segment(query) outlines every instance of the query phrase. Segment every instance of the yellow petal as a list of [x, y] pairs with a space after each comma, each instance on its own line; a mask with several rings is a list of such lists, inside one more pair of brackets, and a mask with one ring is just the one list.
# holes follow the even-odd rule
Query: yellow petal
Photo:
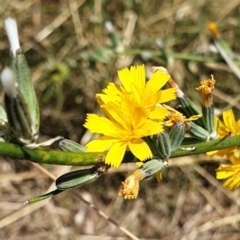
[[159, 103], [159, 99], [161, 99], [161, 91], [159, 92], [153, 93], [150, 98], [149, 96], [145, 94], [145, 95], [141, 97], [145, 107], [150, 107], [148, 108], [154, 107]]
[[96, 93], [96, 98], [101, 108], [104, 104], [105, 104], [111, 101], [115, 102], [120, 103], [122, 91], [121, 92], [121, 87], [118, 85], [113, 83], [109, 83], [107, 87], [103, 91], [103, 93], [97, 94]]
[[222, 157], [227, 155], [235, 148], [226, 148], [228, 149], [217, 150], [209, 152], [207, 152], [207, 154], [208, 156], [212, 156], [216, 155]]
[[[105, 130], [111, 128], [113, 124], [112, 123], [110, 120], [104, 117], [101, 117], [95, 114], [87, 114], [87, 116], [85, 124], [83, 126], [90, 130], [91, 132], [98, 133], [105, 133]], [[101, 126], [101, 128], [98, 127]]]
[[236, 123], [236, 131], [239, 135], [240, 133], [240, 118]]
[[217, 170], [216, 168], [216, 174], [217, 174], [216, 178], [219, 179], [226, 179], [226, 180], [223, 185], [227, 188], [231, 190], [232, 190], [236, 188], [240, 187], [240, 164], [227, 165], [221, 164]]
[[142, 127], [146, 122], [148, 118], [147, 110], [139, 107], [136, 107], [132, 113], [132, 128], [134, 132], [134, 129], [137, 129], [142, 128]]
[[159, 101], [159, 103], [163, 103], [176, 99], [176, 89], [174, 88], [168, 88], [170, 89], [163, 90], [161, 91], [161, 95]]
[[139, 167], [143, 166], [144, 163], [142, 162], [136, 162], [136, 165]]
[[116, 142], [111, 148], [107, 154], [105, 161], [105, 163], [117, 168], [120, 164], [121, 163], [126, 150], [127, 144], [122, 142]]
[[132, 85], [133, 79], [132, 81], [132, 76], [129, 69], [128, 68], [124, 68], [124, 69], [118, 71], [118, 76], [126, 92], [131, 92]]
[[168, 113], [167, 109], [163, 107], [158, 107], [158, 106], [154, 108], [155, 109], [151, 111], [149, 115], [149, 118], [155, 120], [162, 120], [166, 117]]
[[170, 75], [162, 70], [159, 70], [155, 72], [147, 83], [146, 88], [146, 94], [148, 97], [152, 97], [150, 96], [158, 91], [166, 84], [170, 77]]
[[90, 141], [85, 147], [91, 152], [101, 152], [105, 151], [109, 148], [115, 143], [116, 143], [117, 139], [107, 138], [104, 136], [98, 139]]
[[235, 128], [235, 117], [233, 113], [232, 109], [230, 109], [223, 112], [223, 120], [226, 126], [229, 127], [230, 130], [234, 130]]
[[223, 186], [229, 189], [229, 190], [233, 190], [237, 188], [239, 188], [240, 184], [240, 175], [238, 171], [235, 175], [229, 178], [224, 182]]
[[217, 154], [218, 150], [214, 150], [216, 151], [207, 152], [206, 154], [209, 156], [213, 156]]
[[133, 130], [134, 136], [141, 138], [142, 137], [152, 135], [159, 133], [163, 131], [163, 125], [157, 122], [151, 120], [147, 120], [141, 127]]
[[120, 97], [118, 96], [113, 96], [115, 97], [108, 95], [102, 94], [98, 94], [97, 93], [96, 98], [98, 102], [100, 107], [102, 107], [109, 102], [116, 102], [120, 103]]
[[147, 159], [152, 158], [152, 153], [149, 147], [146, 142], [145, 142], [141, 139], [136, 139], [128, 143], [129, 148], [134, 155], [135, 156], [140, 160], [143, 161]]
[[228, 126], [227, 128], [224, 123], [217, 118], [216, 117], [215, 125], [216, 131], [217, 129], [218, 134], [220, 137], [224, 137], [228, 134], [230, 130]]
[[234, 165], [240, 165], [240, 150], [236, 149], [234, 149], [232, 153], [227, 156], [230, 162]]
[[[121, 126], [126, 125], [126, 120], [124, 118], [125, 115], [123, 111], [122, 110], [121, 105], [117, 104], [114, 102], [108, 102], [107, 104], [103, 106], [103, 109], [108, 118], [113, 122], [118, 123], [120, 127]], [[101, 126], [100, 124], [98, 127]]]
[[194, 115], [189, 118], [188, 117], [188, 121], [193, 121], [198, 119], [203, 116], [201, 115], [203, 114], [197, 114], [199, 115]]
[[132, 85], [136, 89], [138, 89], [140, 96], [145, 88], [146, 77], [145, 74], [145, 69], [144, 65], [140, 65], [138, 66], [131, 66], [130, 70], [132, 77], [131, 79], [133, 80]]
[[87, 114], [87, 118], [85, 123], [83, 126], [87, 128], [90, 132], [102, 134], [109, 136], [115, 137], [119, 136], [121, 129], [113, 122], [108, 119], [104, 117], [101, 117], [95, 114]]
[[[118, 85], [113, 83], [109, 83], [107, 87], [108, 88], [106, 88], [102, 91], [107, 95], [112, 96], [116, 96], [116, 95], [120, 96], [122, 94], [121, 87]], [[101, 94], [96, 94], [99, 95], [103, 95]]]
[[234, 172], [230, 165], [220, 165], [218, 169], [216, 169], [216, 178], [219, 179], [225, 179], [231, 177], [234, 173]]

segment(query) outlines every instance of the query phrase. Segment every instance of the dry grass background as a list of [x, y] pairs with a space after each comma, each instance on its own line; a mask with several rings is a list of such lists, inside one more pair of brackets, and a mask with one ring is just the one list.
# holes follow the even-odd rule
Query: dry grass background
[[[115, 1], [99, 0], [50, 0], [2, 0], [0, 7], [0, 69], [9, 63], [9, 46], [3, 26], [3, 20], [10, 16], [17, 18], [22, 47], [29, 62], [41, 109], [41, 138], [48, 138], [58, 135], [80, 142], [85, 142], [90, 138], [82, 126], [86, 113], [98, 111], [94, 99], [94, 94], [102, 89], [108, 82], [117, 80], [116, 70], [132, 64], [146, 63], [147, 68], [153, 65], [164, 65], [173, 77], [191, 98], [197, 99], [195, 88], [200, 80], [209, 78], [212, 73], [217, 81], [215, 96], [216, 110], [233, 106], [238, 116], [239, 102], [239, 80], [231, 72], [220, 56], [211, 52], [211, 35], [206, 28], [208, 21], [216, 21], [219, 25], [224, 39], [228, 42], [235, 53], [240, 53], [239, 40], [240, 36], [239, 25], [240, 1], [234, 0], [154, 0], [150, 1], [136, 0]], [[48, 239], [102, 239], [106, 240], [113, 239], [121, 240], [130, 239], [206, 239], [240, 239], [240, 205], [239, 190], [228, 192], [214, 177], [214, 170], [218, 165], [218, 160], [210, 160], [204, 155], [170, 160], [170, 167], [163, 172], [164, 180], [158, 184], [155, 178], [142, 182], [138, 199], [128, 202], [116, 196], [121, 182], [136, 166], [129, 164], [115, 170], [97, 180], [82, 187], [65, 192], [48, 201], [38, 203], [23, 207], [22, 203], [29, 198], [47, 192], [54, 183], [53, 179], [59, 175], [71, 170], [70, 167], [49, 165], [39, 166], [30, 162], [1, 158], [0, 171], [0, 239], [16, 240], [21, 239], [31, 240]], [[112, 22], [121, 40], [121, 46], [114, 48], [104, 24], [107, 20]], [[156, 42], [162, 40], [165, 44], [165, 49], [171, 58], [165, 59]]]

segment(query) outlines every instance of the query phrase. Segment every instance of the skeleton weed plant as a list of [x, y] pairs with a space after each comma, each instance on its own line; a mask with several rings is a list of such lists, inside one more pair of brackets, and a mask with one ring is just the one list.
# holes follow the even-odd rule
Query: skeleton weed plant
[[[121, 84], [109, 83], [102, 93], [96, 94], [96, 99], [104, 115], [88, 114], [84, 125], [90, 132], [100, 134], [100, 137], [89, 142], [85, 147], [75, 142], [65, 139], [60, 142], [59, 146], [62, 152], [38, 150], [28, 150], [42, 146], [50, 145], [53, 141], [60, 140], [60, 136], [43, 143], [36, 143], [38, 136], [40, 122], [38, 101], [31, 80], [30, 71], [19, 44], [17, 25], [15, 19], [9, 18], [4, 22], [11, 48], [11, 66], [4, 69], [1, 74], [1, 79], [5, 94], [4, 100], [6, 112], [1, 108], [0, 132], [2, 141], [13, 143], [25, 148], [29, 160], [51, 164], [82, 165], [94, 165], [90, 168], [71, 172], [59, 177], [56, 181], [56, 190], [40, 196], [29, 199], [26, 203], [33, 203], [51, 197], [68, 189], [79, 186], [97, 178], [108, 171], [110, 167], [118, 168], [122, 162], [135, 162], [140, 167], [134, 172], [122, 183], [119, 194], [126, 199], [137, 199], [140, 181], [153, 175], [160, 181], [162, 177], [160, 171], [168, 165], [168, 159], [172, 157], [196, 154], [207, 152], [209, 156], [218, 155], [227, 157], [231, 163], [230, 165], [220, 165], [216, 171], [218, 179], [226, 179], [223, 185], [231, 190], [240, 186], [240, 154], [238, 146], [240, 139], [240, 121], [235, 121], [232, 110], [223, 111], [223, 121], [215, 117], [212, 93], [214, 89], [215, 83], [213, 76], [209, 79], [201, 81], [199, 86], [196, 90], [200, 92], [202, 109], [199, 111], [193, 101], [189, 99], [179, 87], [165, 68], [161, 67], [152, 67], [152, 77], [146, 81], [144, 65], [134, 66], [117, 71]], [[177, 99], [180, 105], [176, 108], [169, 107], [168, 103]], [[6, 143], [0, 143], [0, 154], [5, 155], [1, 151], [1, 145], [6, 148]], [[16, 148], [14, 157], [21, 158]], [[187, 143], [191, 136], [191, 146]]]

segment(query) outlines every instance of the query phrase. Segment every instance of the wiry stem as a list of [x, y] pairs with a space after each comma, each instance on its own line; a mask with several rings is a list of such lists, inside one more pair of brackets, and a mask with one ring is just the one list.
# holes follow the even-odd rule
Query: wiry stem
[[[0, 143], [0, 155], [5, 157], [9, 157], [13, 159], [26, 159], [35, 162], [49, 164], [65, 165], [82, 166], [89, 166], [94, 165], [100, 162], [103, 162], [107, 152], [100, 152], [96, 153], [86, 152], [76, 153], [68, 152], [64, 152], [52, 150], [38, 149], [32, 150], [9, 143]], [[221, 139], [214, 140], [209, 142], [192, 143], [183, 147], [194, 147], [192, 151], [188, 151], [180, 149], [173, 153], [171, 157], [180, 157], [190, 155], [194, 155], [210, 151], [222, 149], [240, 145], [240, 136], [231, 137], [226, 136], [225, 138]], [[128, 163], [134, 161], [134, 157], [131, 152], [127, 152], [124, 157], [123, 163]]]

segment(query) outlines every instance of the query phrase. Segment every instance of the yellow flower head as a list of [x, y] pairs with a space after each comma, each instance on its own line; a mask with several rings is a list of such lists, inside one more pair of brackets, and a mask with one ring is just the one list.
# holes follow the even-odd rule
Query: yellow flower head
[[114, 102], [109, 102], [102, 107], [107, 117], [101, 117], [95, 114], [88, 114], [84, 126], [92, 132], [105, 135], [97, 139], [92, 141], [87, 144], [86, 147], [89, 151], [96, 152], [104, 151], [110, 149], [105, 160], [106, 164], [110, 164], [115, 167], [119, 166], [126, 150], [130, 149], [137, 158], [143, 161], [152, 157], [152, 153], [146, 142], [141, 139], [143, 137], [155, 134], [161, 132], [163, 129], [163, 125], [148, 118], [148, 111], [138, 106], [131, 94], [122, 94], [121, 99], [121, 105]]
[[226, 179], [223, 185], [224, 186], [230, 190], [234, 190], [235, 188], [239, 188], [240, 186], [240, 162], [237, 164], [227, 165], [221, 164], [217, 170], [216, 168], [216, 178], [222, 180], [222, 179]]
[[188, 127], [187, 122], [196, 120], [202, 116], [201, 114], [197, 115], [194, 115], [189, 118], [188, 118], [178, 111], [168, 106], [165, 106], [168, 111], [167, 119], [164, 124], [166, 126], [170, 127], [178, 123], [182, 123], [186, 125]]
[[152, 153], [148, 145], [142, 138], [159, 133], [163, 130], [163, 120], [168, 112], [164, 107], [155, 105], [171, 100], [175, 98], [175, 90], [173, 89], [160, 91], [158, 90], [166, 83], [170, 76], [164, 72], [157, 71], [147, 83], [145, 83], [145, 72], [143, 64], [141, 66], [133, 67], [130, 70], [126, 69], [119, 71], [119, 77], [122, 84], [121, 86], [110, 83], [104, 91], [104, 94], [97, 94], [96, 96], [101, 107], [106, 116], [107, 117], [101, 117], [95, 114], [88, 114], [84, 126], [92, 132], [102, 134], [100, 138], [92, 141], [87, 144], [86, 147], [89, 151], [98, 152], [109, 150], [106, 156], [105, 162], [115, 167], [119, 166], [126, 150], [130, 150], [139, 160], [143, 161], [152, 157]]
[[[223, 121], [216, 117], [215, 120], [215, 128], [219, 137], [219, 138], [223, 138], [231, 134], [231, 136], [235, 136], [240, 135], [240, 120], [236, 121], [232, 109], [231, 109], [223, 112], [222, 117], [223, 115]], [[237, 147], [230, 147], [230, 148], [208, 152], [207, 155], [211, 156], [215, 155], [222, 156], [227, 156], [229, 159], [233, 155], [239, 156], [239, 151]]]

